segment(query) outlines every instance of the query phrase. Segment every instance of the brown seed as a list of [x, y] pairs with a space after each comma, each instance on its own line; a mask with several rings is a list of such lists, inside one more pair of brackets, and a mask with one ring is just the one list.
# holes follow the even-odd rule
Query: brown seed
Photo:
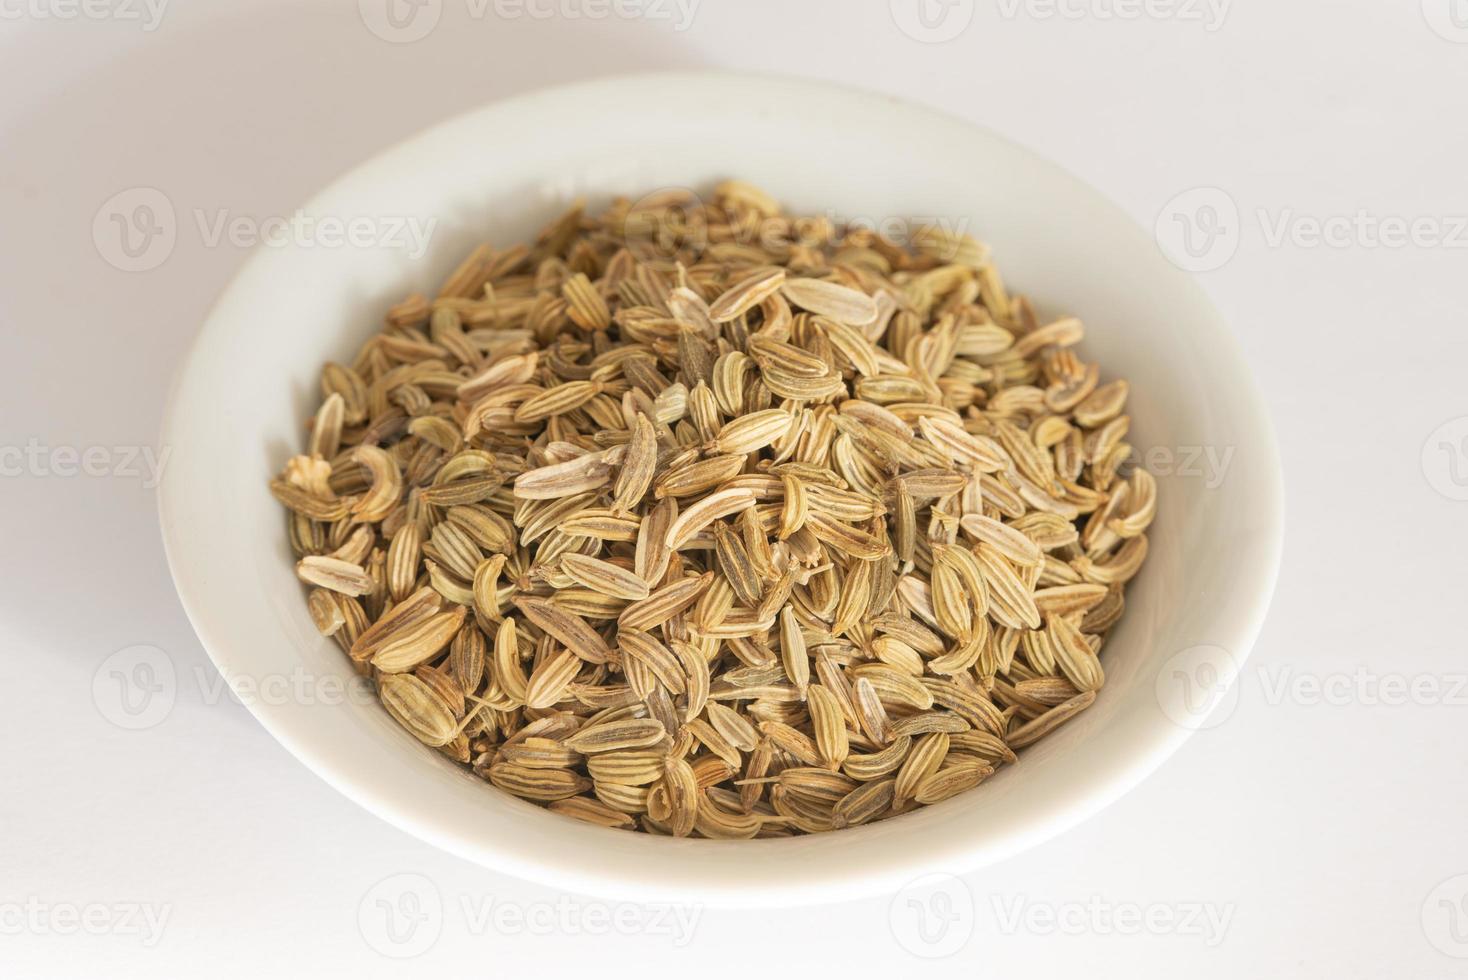
[[602, 385], [593, 381], [570, 381], [539, 393], [524, 401], [513, 413], [513, 421], [520, 423], [539, 421], [569, 412], [583, 405], [600, 393]]
[[872, 298], [856, 290], [829, 281], [807, 278], [786, 278], [780, 287], [781, 293], [793, 305], [844, 324], [859, 327], [869, 324], [877, 318], [877, 305]]
[[567, 315], [579, 326], [588, 331], [605, 330], [611, 325], [611, 315], [606, 302], [584, 273], [575, 273], [562, 284], [561, 293], [567, 304]]
[[620, 511], [630, 512], [638, 505], [651, 484], [657, 466], [657, 452], [656, 435], [652, 425], [644, 414], [639, 413], [633, 426], [632, 436], [614, 487], [613, 505]]
[[940, 732], [924, 736], [918, 740], [897, 774], [894, 795], [896, 802], [901, 803], [914, 797], [924, 779], [938, 770], [950, 748], [949, 735]]
[[993, 767], [981, 762], [965, 762], [945, 767], [925, 777], [918, 785], [913, 795], [914, 802], [925, 805], [931, 805], [940, 802], [976, 786], [994, 771]]
[[558, 608], [548, 600], [528, 595], [515, 598], [514, 603], [532, 623], [564, 644], [572, 652], [582, 659], [592, 663], [604, 663], [611, 658], [611, 652], [605, 640], [580, 617]]
[[1029, 722], [1012, 728], [1004, 738], [1011, 749], [1021, 748], [1039, 739], [1070, 719], [1093, 703], [1096, 697], [1095, 692], [1085, 692], [1052, 709]]
[[525, 704], [532, 709], [543, 709], [552, 706], [565, 696], [568, 686], [584, 663], [571, 650], [564, 650], [544, 661], [531, 673], [526, 686]]
[[376, 584], [361, 566], [334, 558], [319, 556], [306, 556], [297, 565], [297, 575], [305, 582], [349, 596], [358, 596], [372, 591]]
[[666, 547], [677, 550], [714, 521], [738, 512], [754, 505], [756, 496], [749, 490], [733, 488], [711, 494], [683, 511], [672, 524], [667, 532]]
[[740, 601], [746, 605], [757, 606], [761, 600], [762, 589], [758, 572], [738, 536], [726, 522], [718, 521], [713, 524], [717, 559], [723, 575]]
[[683, 694], [685, 686], [683, 668], [676, 656], [652, 634], [623, 627], [618, 634], [619, 647], [623, 654], [624, 667], [630, 668], [634, 662], [639, 663], [671, 694]]
[[895, 779], [884, 779], [864, 784], [853, 790], [834, 805], [832, 813], [833, 829], [863, 824], [876, 818], [891, 807], [895, 798]]
[[822, 685], [812, 685], [808, 691], [808, 706], [811, 714], [817, 748], [824, 765], [832, 770], [839, 769], [849, 753], [849, 745], [844, 714], [835, 696]]
[[792, 608], [786, 606], [779, 615], [781, 658], [785, 674], [801, 697], [805, 696], [810, 676], [810, 661], [803, 633]]
[[722, 323], [732, 320], [753, 308], [779, 288], [785, 277], [785, 270], [778, 267], [759, 269], [733, 285], [711, 303], [708, 312], [710, 320], [715, 323]]
[[887, 747], [878, 752], [870, 754], [849, 754], [842, 766], [843, 771], [852, 778], [864, 781], [882, 778], [896, 772], [905, 760], [910, 752], [912, 741], [908, 735], [896, 736]]
[[618, 624], [623, 629], [649, 629], [666, 621], [691, 606], [708, 587], [714, 576], [706, 572], [703, 576], [683, 578], [652, 593], [645, 599], [633, 603], [626, 608], [618, 618]]
[[499, 763], [488, 768], [488, 778], [497, 787], [516, 796], [538, 801], [555, 801], [573, 797], [591, 787], [591, 781], [570, 770], [532, 768], [510, 763]]
[[651, 593], [647, 583], [627, 569], [609, 562], [572, 552], [562, 556], [560, 561], [561, 567], [569, 576], [594, 591], [621, 599], [634, 600], [645, 598]]
[[1098, 691], [1104, 682], [1104, 672], [1096, 655], [1079, 630], [1065, 617], [1054, 616], [1048, 620], [1045, 630], [1057, 664], [1065, 676], [1078, 691], [1089, 692]]
[[591, 777], [599, 782], [608, 782], [639, 786], [654, 782], [663, 775], [664, 753], [650, 750], [617, 750], [588, 757], [586, 765]]
[[457, 724], [451, 710], [431, 688], [412, 674], [385, 674], [378, 679], [378, 689], [381, 700], [388, 711], [400, 724], [422, 742], [435, 747], [445, 745], [453, 739], [457, 732]]
[[602, 454], [589, 453], [564, 462], [533, 469], [520, 475], [515, 481], [514, 492], [517, 498], [532, 500], [565, 498], [604, 486], [609, 482], [612, 466]]
[[963, 517], [960, 522], [964, 530], [973, 536], [976, 541], [988, 544], [1012, 563], [1023, 567], [1040, 564], [1044, 556], [1038, 545], [1023, 533], [997, 520], [976, 514]]
[[668, 470], [655, 482], [655, 493], [657, 497], [696, 497], [716, 489], [739, 474], [745, 467], [745, 457], [737, 455], [721, 455], [683, 464]]
[[774, 442], [788, 431], [793, 421], [788, 413], [780, 409], [773, 409], [742, 416], [724, 426], [714, 440], [714, 447], [717, 452], [741, 456], [763, 448]]
[[700, 794], [697, 780], [691, 766], [682, 757], [666, 760], [664, 778], [669, 801], [670, 814], [669, 827], [674, 837], [685, 837], [692, 833], [697, 816]]
[[660, 723], [653, 719], [643, 718], [627, 718], [618, 720], [595, 723], [583, 728], [565, 740], [567, 747], [584, 754], [634, 748], [641, 748], [657, 744], [667, 738], [667, 733]]
[[448, 644], [463, 623], [466, 611], [463, 606], [456, 606], [451, 610], [437, 614], [394, 633], [383, 642], [371, 659], [372, 665], [384, 673], [398, 673], [410, 670], [436, 657]]
[[574, 796], [550, 802], [547, 809], [585, 822], [612, 829], [635, 829], [635, 824], [631, 817], [597, 800], [581, 796]]

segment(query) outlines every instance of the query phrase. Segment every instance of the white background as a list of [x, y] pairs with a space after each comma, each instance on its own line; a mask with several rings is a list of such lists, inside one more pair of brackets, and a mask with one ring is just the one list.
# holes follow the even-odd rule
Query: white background
[[[1468, 358], [1468, 194], [1468, 4], [1411, 0], [1233, 0], [1222, 17], [1195, 0], [1069, 0], [1056, 15], [1042, 0], [930, 0], [933, 31], [911, 27], [913, 0], [702, 0], [685, 31], [678, 18], [587, 18], [586, 0], [531, 0], [540, 17], [442, 0], [438, 25], [417, 43], [389, 43], [367, 29], [357, 4], [172, 2], [152, 31], [140, 0], [90, 0], [101, 20], [62, 0], [0, 0], [0, 450], [37, 445], [37, 463], [6, 453], [0, 487], [0, 976], [376, 976], [403, 969], [443, 976], [632, 976], [891, 975], [894, 970], [961, 976], [1443, 978], [1467, 973], [1468, 914], [1468, 799], [1462, 543], [1468, 519]], [[989, 126], [1070, 168], [1166, 237], [1215, 229], [1200, 275], [1251, 357], [1281, 441], [1288, 495], [1286, 554], [1272, 613], [1224, 723], [1200, 733], [1140, 788], [1064, 837], [931, 892], [777, 913], [704, 910], [690, 937], [644, 908], [621, 911], [632, 934], [594, 934], [582, 917], [618, 909], [484, 871], [421, 844], [347, 802], [296, 763], [222, 689], [179, 608], [165, 567], [145, 463], [128, 466], [113, 447], [155, 447], [167, 379], [244, 249], [205, 242], [194, 217], [285, 215], [342, 170], [425, 125], [509, 93], [612, 72], [705, 65], [836, 79], [920, 100]], [[94, 240], [93, 218], [112, 195], [138, 186], [161, 189], [180, 215], [176, 246], [157, 269], [127, 273], [112, 266]], [[172, 711], [141, 732], [113, 725], [93, 694], [93, 677], [110, 654], [141, 643], [164, 651], [178, 679]], [[397, 900], [405, 886], [443, 905], [406, 948], [383, 933], [377, 899]], [[1451, 242], [1382, 245], [1370, 223], [1407, 219]], [[107, 476], [70, 475], [61, 447], [108, 447]], [[1341, 217], [1335, 245], [1312, 240], [1310, 221]], [[924, 944], [909, 900], [925, 901], [933, 938]], [[532, 930], [512, 915], [551, 913]], [[90, 908], [92, 935], [68, 917]], [[403, 965], [384, 955], [426, 947]], [[158, 934], [136, 908], [164, 918]]]

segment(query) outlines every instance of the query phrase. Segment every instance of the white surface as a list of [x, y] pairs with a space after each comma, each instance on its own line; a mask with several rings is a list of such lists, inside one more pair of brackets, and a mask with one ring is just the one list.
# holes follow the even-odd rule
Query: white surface
[[[1133, 793], [1065, 836], [964, 880], [954, 902], [927, 906], [959, 916], [936, 947], [915, 938], [907, 897], [774, 914], [706, 911], [683, 946], [667, 922], [636, 910], [609, 930], [592, 904], [476, 869], [375, 820], [299, 766], [238, 705], [229, 704], [172, 595], [148, 491], [115, 454], [112, 477], [61, 476], [65, 455], [4, 479], [1, 714], [6, 747], [0, 780], [0, 971], [7, 976], [382, 975], [392, 968], [376, 902], [415, 888], [443, 905], [413, 970], [513, 976], [540, 962], [628, 974], [698, 968], [717, 976], [812, 955], [844, 971], [925, 968], [939, 975], [1461, 977], [1468, 949], [1465, 719], [1461, 549], [1468, 513], [1435, 429], [1465, 415], [1464, 248], [1270, 241], [1280, 217], [1431, 218], [1448, 230], [1468, 210], [1463, 119], [1468, 52], [1445, 17], [1431, 22], [1417, 2], [1233, 3], [1221, 28], [1170, 19], [1101, 20], [1102, 2], [1068, 5], [1081, 19], [1037, 18], [1043, 7], [980, 3], [965, 31], [945, 44], [922, 44], [897, 30], [886, 3], [702, 3], [689, 30], [630, 20], [470, 18], [467, 4], [444, 0], [442, 24], [421, 42], [393, 46], [365, 30], [355, 4], [178, 4], [152, 33], [134, 23], [36, 18], [61, 3], [7, 4], [0, 40], [0, 322], [8, 370], [0, 398], [0, 447], [154, 446], [167, 375], [243, 250], [204, 243], [192, 214], [280, 215], [354, 162], [426, 124], [506, 93], [611, 71], [707, 65], [807, 73], [889, 90], [985, 123], [1071, 169], [1151, 227], [1177, 193], [1217, 186], [1240, 208], [1236, 255], [1201, 278], [1253, 361], [1280, 436], [1288, 488], [1287, 550], [1275, 606], [1225, 722], [1198, 735]], [[123, 273], [105, 261], [92, 241], [93, 216], [113, 194], [138, 186], [161, 188], [184, 218], [173, 254], [151, 272]], [[155, 727], [127, 732], [99, 713], [92, 678], [108, 656], [139, 643], [161, 648], [177, 669], [177, 702]], [[594, 917], [541, 936], [512, 914]], [[1420, 681], [1403, 705], [1370, 677]], [[89, 907], [98, 936], [70, 928], [65, 909]], [[167, 916], [156, 943], [130, 903]], [[1126, 929], [1132, 907], [1152, 913], [1153, 928]]]
[[[1130, 789], [1208, 720], [1204, 706], [1181, 698], [1176, 671], [1236, 674], [1260, 629], [1278, 570], [1284, 512], [1277, 451], [1248, 367], [1204, 294], [1125, 214], [1062, 170], [962, 120], [887, 96], [808, 81], [687, 72], [648, 74], [562, 86], [492, 104], [440, 125], [359, 166], [304, 205], [311, 216], [441, 220], [425, 256], [416, 263], [392, 235], [363, 247], [281, 246], [257, 250], [214, 308], [179, 373], [160, 437], [171, 453], [159, 494], [164, 542], [180, 598], [211, 659], [266, 727], [305, 764], [375, 814], [484, 866], [560, 887], [643, 901], [754, 907], [839, 900], [891, 892], [927, 871], [964, 874], [1066, 830]], [[982, 227], [1012, 287], [1044, 286], [1040, 317], [1094, 310], [1082, 353], [1132, 385], [1130, 441], [1141, 459], [1170, 460], [1197, 447], [1233, 447], [1225, 479], [1209, 481], [1168, 462], [1156, 463], [1159, 502], [1144, 574], [1128, 588], [1126, 616], [1108, 640], [1104, 698], [973, 793], [897, 820], [826, 834], [758, 842], [673, 841], [557, 820], [507, 795], [485, 794], [483, 783], [423, 747], [369, 699], [251, 697], [271, 680], [301, 676], [343, 687], [359, 680], [334, 642], [315, 634], [274, 502], [260, 485], [299, 450], [316, 401], [320, 363], [348, 360], [396, 299], [444, 280], [481, 235], [499, 244], [528, 241], [579, 198], [598, 208], [613, 196], [679, 186], [707, 190], [732, 174], [753, 182], [798, 214], [862, 214], [879, 226], [940, 214], [954, 228]], [[743, 137], [738, 145], [720, 145], [701, 112]], [[852, 161], [835, 172], [790, 164], [823, 157]], [[946, 145], [944, 158], [912, 160], [911, 145]], [[1206, 371], [1179, 368], [1191, 358]]]

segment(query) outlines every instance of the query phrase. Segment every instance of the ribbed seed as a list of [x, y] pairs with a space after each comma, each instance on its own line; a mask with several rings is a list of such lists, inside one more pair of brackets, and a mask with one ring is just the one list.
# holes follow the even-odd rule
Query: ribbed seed
[[573, 771], [564, 769], [549, 769], [525, 767], [512, 763], [497, 763], [488, 769], [488, 778], [493, 785], [516, 796], [537, 801], [556, 801], [575, 796], [590, 788], [591, 782]]
[[587, 769], [593, 779], [599, 782], [619, 783], [624, 785], [639, 786], [655, 782], [663, 773], [664, 753], [658, 751], [638, 750], [619, 750], [591, 755], [587, 760]]
[[981, 762], [963, 762], [942, 768], [930, 774], [919, 783], [912, 797], [919, 804], [930, 805], [943, 801], [976, 786], [994, 771], [993, 767]]
[[547, 599], [522, 595], [514, 600], [515, 604], [532, 623], [561, 642], [572, 652], [582, 659], [595, 664], [604, 663], [611, 658], [611, 652], [605, 640], [580, 617], [558, 608]]
[[709, 306], [708, 318], [715, 323], [722, 323], [732, 320], [753, 308], [779, 288], [785, 277], [785, 270], [780, 268], [765, 268], [753, 272], [718, 296]]
[[803, 633], [792, 609], [787, 606], [779, 613], [779, 624], [781, 659], [785, 674], [800, 696], [805, 697], [810, 677], [810, 661]]
[[569, 650], [563, 650], [539, 664], [531, 673], [526, 685], [525, 701], [528, 708], [541, 709], [550, 707], [565, 697], [569, 685], [583, 665], [583, 661]]
[[626, 718], [617, 720], [596, 723], [581, 729], [565, 740], [566, 746], [580, 753], [587, 754], [645, 747], [658, 744], [666, 738], [667, 733], [660, 723], [651, 718]]
[[639, 630], [650, 629], [692, 606], [714, 578], [713, 573], [706, 573], [702, 576], [683, 578], [651, 593], [647, 598], [634, 602], [626, 608], [618, 618], [618, 624], [622, 629]]
[[647, 583], [630, 570], [609, 562], [576, 553], [569, 553], [562, 556], [560, 563], [562, 568], [569, 576], [588, 588], [606, 595], [628, 600], [644, 599], [651, 593]]
[[656, 435], [652, 425], [644, 414], [639, 413], [633, 425], [632, 434], [615, 483], [613, 493], [613, 502], [618, 511], [630, 512], [639, 504], [652, 482], [657, 464], [657, 452]]
[[833, 770], [839, 769], [849, 753], [849, 743], [844, 714], [834, 694], [818, 683], [808, 689], [808, 707], [811, 715], [817, 748], [823, 764]]
[[360, 565], [324, 556], [307, 556], [297, 563], [297, 575], [304, 582], [345, 595], [360, 596], [373, 590], [376, 584]]
[[378, 678], [378, 692], [385, 708], [404, 728], [425, 744], [436, 747], [448, 744], [457, 735], [457, 723], [448, 705], [426, 684], [411, 674], [386, 674]]
[[461, 606], [456, 606], [452, 610], [437, 614], [396, 633], [383, 642], [371, 659], [372, 665], [384, 673], [398, 673], [407, 671], [432, 659], [447, 646], [464, 621], [466, 610]]

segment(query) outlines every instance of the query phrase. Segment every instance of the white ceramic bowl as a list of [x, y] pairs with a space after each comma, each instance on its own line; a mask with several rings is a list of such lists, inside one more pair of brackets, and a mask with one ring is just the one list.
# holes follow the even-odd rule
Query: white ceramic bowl
[[[322, 682], [305, 697], [250, 700], [260, 722], [307, 766], [358, 803], [409, 832], [474, 862], [563, 888], [622, 898], [767, 905], [841, 899], [898, 887], [923, 873], [969, 871], [1051, 837], [1114, 800], [1162, 762], [1197, 726], [1165, 692], [1178, 666], [1198, 666], [1184, 651], [1209, 644], [1241, 664], [1257, 634], [1276, 578], [1283, 499], [1274, 440], [1247, 370], [1226, 328], [1201, 291], [1117, 208], [1059, 168], [969, 123], [895, 99], [814, 82], [698, 73], [624, 77], [554, 89], [500, 102], [430, 129], [349, 172], [304, 208], [309, 216], [435, 216], [439, 223], [426, 256], [412, 261], [400, 247], [262, 247], [220, 299], [179, 372], [162, 441], [173, 453], [160, 492], [162, 529], [177, 589], [204, 646], [230, 682], [353, 676], [340, 650], [314, 632], [293, 567], [280, 510], [265, 483], [302, 444], [304, 424], [317, 403], [319, 364], [349, 358], [390, 304], [415, 289], [432, 291], [472, 243], [522, 241], [578, 195], [597, 202], [669, 186], [705, 187], [735, 175], [771, 191], [793, 211], [871, 220], [944, 217], [991, 244], [1008, 281], [1050, 313], [1075, 312], [1088, 324], [1083, 353], [1132, 383], [1133, 444], [1169, 450], [1147, 565], [1129, 593], [1127, 614], [1106, 647], [1107, 684], [1093, 707], [972, 793], [889, 821], [829, 834], [753, 842], [674, 840], [580, 825], [502, 794], [411, 739], [370, 698], [334, 698]], [[1207, 466], [1184, 466], [1194, 447], [1233, 452], [1221, 481]]]

